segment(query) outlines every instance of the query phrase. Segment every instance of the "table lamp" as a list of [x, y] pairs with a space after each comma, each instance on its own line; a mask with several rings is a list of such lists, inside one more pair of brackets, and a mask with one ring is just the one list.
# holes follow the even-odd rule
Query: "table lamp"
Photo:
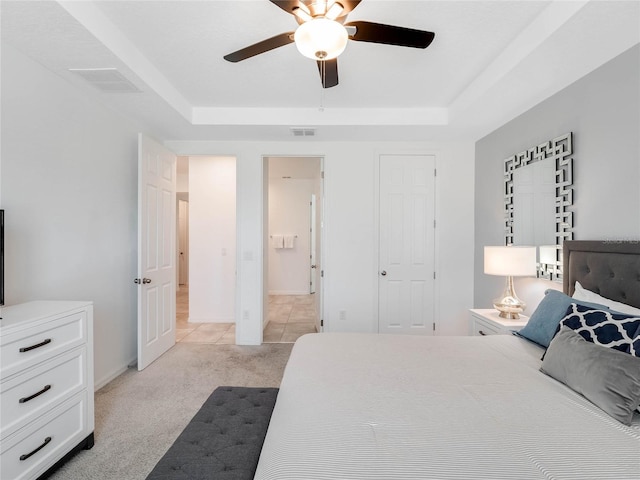
[[514, 289], [513, 276], [536, 276], [536, 247], [530, 246], [484, 246], [484, 274], [507, 276], [505, 291], [500, 297], [493, 301], [494, 308], [500, 312], [499, 316], [503, 318], [512, 319], [519, 319], [519, 314], [524, 311], [526, 304], [521, 300], [517, 296]]

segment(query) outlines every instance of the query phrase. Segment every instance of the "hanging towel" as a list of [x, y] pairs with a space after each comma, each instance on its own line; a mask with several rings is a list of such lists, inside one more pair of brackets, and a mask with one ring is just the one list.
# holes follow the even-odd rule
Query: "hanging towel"
[[284, 236], [282, 235], [272, 235], [272, 240], [271, 238], [273, 248], [277, 249], [284, 248]]
[[285, 236], [284, 237], [284, 248], [294, 248], [294, 240], [295, 236], [293, 235], [287, 235]]

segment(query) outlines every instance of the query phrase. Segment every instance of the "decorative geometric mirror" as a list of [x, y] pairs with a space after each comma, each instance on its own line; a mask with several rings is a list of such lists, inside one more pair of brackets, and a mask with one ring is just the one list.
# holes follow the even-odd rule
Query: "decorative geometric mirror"
[[[547, 221], [552, 223], [551, 241], [537, 245], [539, 257], [538, 266], [538, 276], [557, 281], [562, 281], [562, 246], [565, 239], [573, 240], [573, 212], [569, 210], [573, 204], [573, 136], [571, 132], [516, 154], [504, 160], [505, 224], [505, 245], [513, 244], [518, 235], [517, 229], [519, 224], [523, 225], [522, 218], [527, 212], [516, 210], [516, 198], [524, 195], [518, 195], [514, 181], [519, 169], [544, 161], [551, 169], [555, 178], [551, 181], [555, 195], [544, 212], [537, 212], [536, 217], [545, 217]], [[535, 187], [528, 187], [525, 202], [519, 202], [529, 208], [519, 207], [523, 210], [540, 210], [541, 201], [535, 198]], [[535, 231], [537, 227], [533, 226], [528, 230]], [[528, 176], [533, 177], [528, 171]]]

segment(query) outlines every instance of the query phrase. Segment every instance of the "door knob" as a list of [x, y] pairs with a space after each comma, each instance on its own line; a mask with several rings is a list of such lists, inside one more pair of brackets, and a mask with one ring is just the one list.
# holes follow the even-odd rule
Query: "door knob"
[[135, 284], [141, 284], [141, 279], [139, 278], [135, 278], [134, 281]]
[[148, 278], [143, 278], [142, 282], [143, 284], [147, 284], [151, 283], [152, 280]]
[[314, 269], [316, 268], [316, 265], [311, 265], [311, 268]]
[[381, 273], [382, 276], [386, 276], [387, 274], [387, 273], [384, 269]]

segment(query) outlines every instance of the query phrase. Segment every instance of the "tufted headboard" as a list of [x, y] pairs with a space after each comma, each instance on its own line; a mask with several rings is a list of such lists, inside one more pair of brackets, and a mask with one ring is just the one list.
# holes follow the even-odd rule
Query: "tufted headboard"
[[565, 241], [563, 245], [563, 268], [564, 272], [563, 289], [566, 294], [573, 295], [576, 280], [585, 288], [612, 300], [620, 302], [640, 308], [640, 241]]

